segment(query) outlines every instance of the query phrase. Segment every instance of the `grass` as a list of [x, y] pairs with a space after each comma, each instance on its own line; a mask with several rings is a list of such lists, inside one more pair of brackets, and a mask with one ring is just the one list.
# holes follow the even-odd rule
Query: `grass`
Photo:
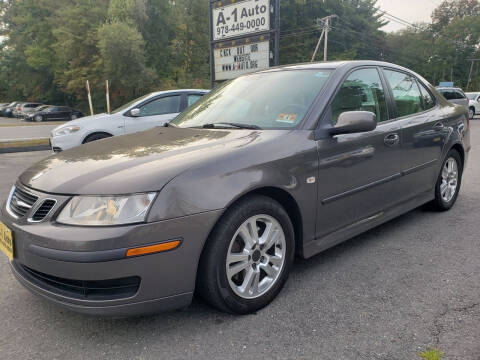
[[429, 360], [439, 360], [443, 359], [444, 355], [445, 354], [437, 349], [428, 349], [425, 351], [421, 352], [418, 354], [422, 359]]

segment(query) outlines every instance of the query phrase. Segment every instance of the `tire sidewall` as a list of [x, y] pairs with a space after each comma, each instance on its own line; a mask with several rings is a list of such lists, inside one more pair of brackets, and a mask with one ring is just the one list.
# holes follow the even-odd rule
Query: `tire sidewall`
[[[249, 313], [260, 309], [269, 304], [279, 293], [286, 281], [293, 263], [295, 244], [293, 226], [288, 215], [281, 205], [268, 198], [272, 203], [268, 204], [263, 201], [258, 201], [259, 198], [251, 198], [252, 203], [245, 202], [233, 213], [227, 214], [227, 220], [228, 226], [220, 228], [216, 235], [214, 240], [222, 242], [218, 249], [219, 253], [216, 258], [219, 259], [216, 264], [216, 282], [220, 293], [227, 307], [233, 312], [243, 314]], [[226, 272], [226, 260], [231, 240], [235, 233], [245, 220], [253, 216], [262, 214], [269, 215], [276, 219], [282, 227], [285, 235], [286, 249], [285, 255], [286, 257], [281, 273], [277, 280], [276, 284], [266, 293], [259, 297], [254, 299], [245, 299], [240, 297], [231, 289]]]
[[[437, 202], [440, 206], [442, 210], [448, 210], [453, 207], [458, 197], [461, 186], [462, 180], [463, 170], [463, 166], [460, 155], [457, 151], [452, 149], [448, 153], [444, 160], [440, 169], [440, 173], [438, 177], [435, 189], [435, 194]], [[445, 202], [442, 197], [440, 188], [442, 181], [442, 172], [446, 163], [451, 157], [456, 161], [458, 170], [458, 179], [456, 191], [453, 197], [449, 202]]]

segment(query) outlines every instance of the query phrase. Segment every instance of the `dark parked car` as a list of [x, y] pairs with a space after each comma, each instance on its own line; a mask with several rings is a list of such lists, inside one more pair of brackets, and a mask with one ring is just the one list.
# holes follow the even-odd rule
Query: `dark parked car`
[[1, 211], [3, 249], [11, 261], [12, 271], [19, 281], [33, 292], [67, 308], [85, 313], [127, 315], [185, 307], [190, 303], [195, 290], [212, 305], [224, 311], [243, 314], [261, 309], [277, 296], [291, 271], [295, 254], [307, 258], [426, 203], [441, 212], [450, 209], [456, 201], [470, 147], [470, 129], [467, 109], [450, 103], [420, 76], [404, 68], [384, 62], [363, 61], [321, 63], [287, 66], [240, 77], [212, 91], [166, 126], [135, 134], [109, 138], [77, 147], [47, 158], [24, 172], [18, 179]]
[[60, 120], [65, 121], [72, 120], [83, 117], [82, 112], [65, 106], [42, 106], [39, 108], [35, 109], [35, 111], [27, 115], [25, 118], [26, 121], [34, 121], [38, 122], [47, 121], [55, 121]]

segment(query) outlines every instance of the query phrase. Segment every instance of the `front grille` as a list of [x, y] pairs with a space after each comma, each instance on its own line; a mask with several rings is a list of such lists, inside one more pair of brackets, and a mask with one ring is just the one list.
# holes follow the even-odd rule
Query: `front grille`
[[20, 265], [21, 268], [28, 277], [28, 278], [41, 287], [49, 291], [65, 296], [78, 299], [95, 300], [115, 300], [132, 297], [137, 293], [139, 288], [141, 279], [137, 276], [108, 280], [92, 281], [74, 280], [56, 277], [42, 273], [22, 265]]
[[38, 196], [32, 194], [16, 186], [9, 200], [8, 206], [12, 213], [19, 218], [23, 218], [26, 214], [33, 206], [38, 199]]
[[42, 221], [50, 212], [56, 204], [56, 200], [50, 199], [45, 199], [37, 209], [33, 215], [31, 219], [32, 220], [36, 222]]

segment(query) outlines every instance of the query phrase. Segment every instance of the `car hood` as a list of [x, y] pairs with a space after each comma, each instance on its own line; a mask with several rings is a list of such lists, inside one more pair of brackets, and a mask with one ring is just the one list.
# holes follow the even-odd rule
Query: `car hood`
[[99, 121], [113, 116], [113, 115], [105, 113], [101, 113], [103, 114], [92, 115], [94, 116], [89, 116], [67, 122], [53, 129], [53, 131], [55, 131], [62, 128], [67, 126], [76, 125], [82, 127], [89, 127], [90, 124], [94, 124], [99, 122]]
[[284, 131], [234, 130], [188, 129], [158, 127], [144, 132], [109, 138], [70, 149], [47, 158], [28, 169], [20, 177], [20, 182], [34, 189], [54, 194], [78, 194], [87, 195], [110, 194], [126, 194], [149, 191], [158, 191], [171, 180], [183, 172], [195, 166], [201, 166], [202, 159], [207, 159], [227, 153], [241, 150], [242, 148], [266, 139], [278, 136]]

